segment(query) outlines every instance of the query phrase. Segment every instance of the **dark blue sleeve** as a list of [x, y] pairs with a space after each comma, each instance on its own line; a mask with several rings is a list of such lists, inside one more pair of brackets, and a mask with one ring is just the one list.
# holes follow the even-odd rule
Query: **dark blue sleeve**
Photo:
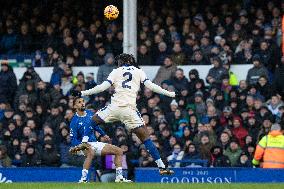
[[70, 134], [71, 142], [71, 146], [75, 146], [80, 144], [82, 142], [78, 140], [78, 135], [77, 131], [76, 118], [73, 117], [71, 122], [70, 125]]
[[106, 135], [106, 133], [101, 129], [103, 128], [101, 128], [97, 125], [94, 123], [93, 126], [94, 130], [96, 131], [102, 136]]

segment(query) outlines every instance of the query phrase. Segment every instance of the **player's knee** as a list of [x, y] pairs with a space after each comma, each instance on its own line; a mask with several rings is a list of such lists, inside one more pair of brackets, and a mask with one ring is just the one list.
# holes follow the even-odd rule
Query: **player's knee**
[[92, 149], [88, 149], [87, 154], [88, 157], [93, 158], [95, 154], [94, 150]]
[[138, 128], [136, 131], [135, 129], [135, 133], [139, 139], [143, 142], [149, 138], [149, 135], [147, 131], [144, 127], [142, 127]]
[[121, 148], [117, 148], [116, 153], [116, 155], [122, 156], [123, 154], [123, 150]]

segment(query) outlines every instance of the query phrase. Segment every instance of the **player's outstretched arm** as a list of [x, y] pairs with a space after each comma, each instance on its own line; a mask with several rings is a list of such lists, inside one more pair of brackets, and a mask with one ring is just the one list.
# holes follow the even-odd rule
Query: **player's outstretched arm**
[[83, 96], [87, 96], [99, 93], [104, 91], [110, 87], [111, 85], [112, 84], [108, 81], [104, 81], [102, 84], [98, 85], [95, 87], [91, 89], [83, 91], [81, 91], [81, 95]]
[[161, 87], [155, 84], [149, 80], [146, 80], [144, 83], [145, 86], [154, 92], [164, 95], [174, 98], [175, 96], [175, 92], [171, 92], [161, 88]]

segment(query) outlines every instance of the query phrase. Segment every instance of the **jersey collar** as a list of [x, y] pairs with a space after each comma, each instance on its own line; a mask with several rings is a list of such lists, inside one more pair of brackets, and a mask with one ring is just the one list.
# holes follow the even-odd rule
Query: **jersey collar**
[[79, 117], [84, 117], [88, 114], [86, 113], [88, 112], [84, 111], [85, 114], [82, 116], [78, 115], [76, 111], [76, 115]]

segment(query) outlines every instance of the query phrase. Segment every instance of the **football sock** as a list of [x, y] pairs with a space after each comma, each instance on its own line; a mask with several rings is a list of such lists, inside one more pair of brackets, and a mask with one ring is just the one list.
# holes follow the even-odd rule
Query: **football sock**
[[154, 161], [156, 162], [156, 163], [159, 168], [165, 168], [165, 166], [162, 160], [160, 159]]
[[86, 179], [88, 174], [88, 170], [87, 169], [83, 169], [82, 172], [82, 177], [80, 178], [85, 179]]
[[116, 170], [116, 178], [122, 178], [123, 177], [122, 173], [123, 173], [122, 167], [117, 167]]
[[151, 139], [148, 139], [144, 141], [144, 144], [146, 148], [150, 154], [154, 159], [157, 164], [158, 167], [161, 168], [165, 168], [165, 166], [160, 157], [159, 151], [158, 150], [154, 144]]

